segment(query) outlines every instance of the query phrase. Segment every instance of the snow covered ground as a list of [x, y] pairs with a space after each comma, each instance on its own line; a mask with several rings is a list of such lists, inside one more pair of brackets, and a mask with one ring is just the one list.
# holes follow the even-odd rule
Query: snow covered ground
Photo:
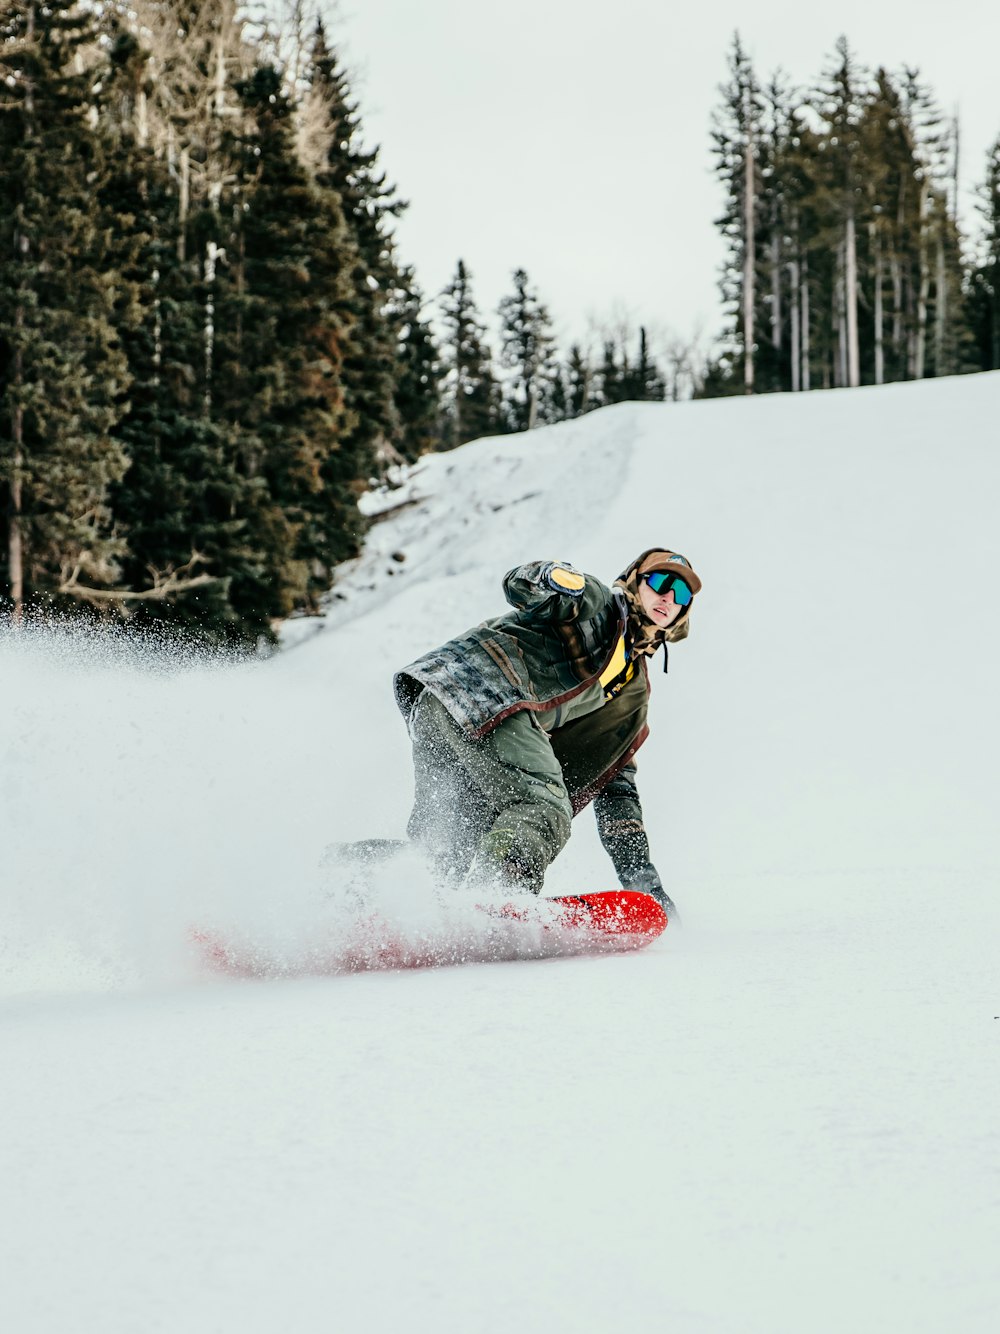
[[[0, 815], [4, 845], [0, 936], [0, 1328], [13, 1334], [310, 1330], [601, 1331], [622, 1328], [696, 1334], [993, 1331], [1000, 1302], [1000, 1047], [997, 618], [1000, 374], [879, 389], [678, 405], [623, 405], [523, 438], [487, 441], [423, 462], [342, 581], [328, 619], [290, 626], [283, 653], [253, 666], [167, 661], [114, 640], [96, 644], [67, 634], [0, 637]], [[502, 609], [499, 578], [515, 562], [560, 557], [610, 579], [639, 549], [662, 542], [688, 553], [704, 579], [689, 640], [672, 650], [670, 676], [653, 675], [652, 730], [638, 770], [656, 860], [685, 921], [640, 955], [248, 983], [199, 977], [185, 938], [192, 921], [238, 922], [279, 946], [308, 937], [331, 910], [318, 860], [328, 840], [402, 833], [411, 789], [407, 735], [391, 698], [391, 671], [421, 650]], [[588, 811], [546, 883], [549, 893], [614, 885]], [[427, 902], [417, 874], [385, 891], [399, 908]]]

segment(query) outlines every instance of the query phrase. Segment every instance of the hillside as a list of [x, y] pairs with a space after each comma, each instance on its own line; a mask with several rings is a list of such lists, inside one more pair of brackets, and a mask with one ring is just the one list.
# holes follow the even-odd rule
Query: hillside
[[[719, 1334], [991, 1330], [1000, 1295], [997, 1255], [1000, 984], [996, 970], [1000, 716], [995, 699], [999, 374], [876, 389], [682, 404], [625, 404], [522, 437], [483, 441], [422, 462], [372, 530], [364, 555], [344, 571], [328, 617], [289, 626], [282, 653], [249, 667], [168, 658], [115, 639], [94, 642], [68, 633], [0, 637], [6, 707], [0, 720], [5, 879], [0, 936], [0, 1067], [3, 1073], [0, 1325], [16, 1331], [359, 1329], [598, 1331], [621, 1327]], [[662, 542], [690, 555], [704, 581], [688, 640], [672, 649], [668, 676], [654, 672], [650, 739], [638, 760], [654, 861], [685, 920], [643, 955], [240, 984], [200, 978], [185, 945], [189, 924], [209, 917], [248, 924], [277, 941], [309, 932], [330, 908], [318, 858], [329, 840], [403, 833], [410, 793], [408, 736], [391, 697], [391, 672], [426, 648], [503, 609], [500, 577], [521, 560], [552, 555], [610, 579], [641, 549]], [[545, 886], [550, 893], [611, 886], [614, 879], [586, 811]], [[388, 886], [399, 906], [427, 885]]]

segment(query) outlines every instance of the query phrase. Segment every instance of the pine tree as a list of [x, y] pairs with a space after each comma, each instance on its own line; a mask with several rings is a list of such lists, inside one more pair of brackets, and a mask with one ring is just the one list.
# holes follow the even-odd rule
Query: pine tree
[[110, 52], [102, 110], [103, 131], [114, 146], [113, 168], [103, 194], [112, 217], [122, 279], [116, 325], [128, 363], [131, 386], [128, 408], [114, 431], [129, 460], [128, 470], [110, 493], [115, 522], [126, 544], [120, 562], [122, 571], [120, 609], [141, 622], [176, 625], [207, 639], [241, 638], [241, 619], [229, 600], [229, 550], [237, 527], [232, 518], [242, 488], [219, 426], [205, 415], [199, 368], [204, 364], [204, 307], [179, 256], [181, 231], [178, 198], [164, 158], [152, 151], [144, 102], [148, 95], [150, 52], [140, 44], [132, 27], [109, 15]]
[[573, 418], [583, 415], [595, 406], [593, 399], [593, 373], [588, 359], [581, 350], [578, 344], [572, 344], [565, 371], [566, 395], [566, 415]]
[[758, 221], [755, 229], [759, 278], [756, 288], [757, 311], [755, 325], [761, 332], [757, 348], [754, 383], [756, 392], [770, 392], [788, 387], [794, 355], [793, 345], [798, 320], [796, 279], [797, 241], [795, 234], [795, 174], [791, 166], [797, 123], [790, 101], [791, 95], [783, 77], [776, 73], [762, 94], [763, 107], [758, 132], [759, 195], [757, 203]]
[[720, 89], [724, 104], [712, 119], [717, 172], [726, 190], [726, 207], [718, 223], [729, 246], [721, 281], [722, 294], [741, 353], [744, 392], [754, 393], [755, 366], [759, 204], [760, 184], [760, 127], [763, 111], [760, 88], [750, 60], [736, 32], [729, 58], [729, 81]]
[[510, 373], [503, 399], [503, 414], [508, 429], [515, 432], [530, 430], [540, 423], [551, 419], [553, 390], [558, 376], [550, 318], [546, 308], [530, 285], [526, 271], [518, 268], [513, 275], [514, 292], [501, 300], [499, 308], [501, 344], [500, 362]]
[[120, 601], [124, 614], [180, 627], [201, 639], [252, 642], [270, 629], [265, 615], [248, 619], [232, 599], [234, 580], [250, 561], [263, 561], [262, 551], [249, 552], [248, 493], [218, 377], [217, 309], [226, 280], [225, 218], [243, 208], [238, 148], [244, 116], [235, 87], [254, 56], [236, 0], [109, 0], [102, 9], [112, 63], [103, 113], [108, 133], [117, 137], [116, 171], [107, 194], [118, 216], [117, 235], [135, 231], [140, 244], [125, 277], [134, 295], [118, 325], [134, 380], [129, 410], [116, 431], [130, 457], [130, 468], [112, 495], [116, 519], [129, 545], [122, 562], [127, 588]]
[[[873, 87], [865, 98], [860, 127], [860, 134], [865, 167], [863, 183], [868, 243], [871, 259], [873, 382], [882, 385], [887, 377], [886, 334], [886, 299], [896, 292], [902, 251], [902, 239], [899, 234], [900, 206], [914, 171], [911, 137], [899, 96], [892, 80], [883, 67], [876, 71]], [[899, 339], [898, 332], [890, 342], [889, 378], [893, 378]], [[893, 280], [891, 290], [886, 287], [890, 274]]]
[[638, 341], [638, 353], [634, 362], [630, 363], [626, 359], [621, 376], [620, 389], [622, 399], [630, 401], [659, 401], [664, 399], [666, 390], [665, 380], [662, 372], [650, 354], [646, 329], [640, 326]]
[[90, 123], [98, 79], [85, 58], [97, 38], [90, 15], [68, 0], [52, 0], [45, 6], [27, 0], [6, 8], [0, 30], [0, 81], [5, 86], [0, 121], [0, 193], [7, 204], [0, 216], [0, 482], [5, 516], [6, 579], [15, 616], [20, 616], [25, 601], [36, 593], [79, 598], [89, 586], [101, 591], [116, 584], [121, 545], [113, 529], [107, 502], [109, 486], [123, 474], [126, 460], [112, 436], [128, 387], [126, 366], [112, 322], [118, 280], [98, 198], [107, 174], [103, 145]]
[[879, 69], [867, 100], [861, 128], [866, 197], [869, 282], [873, 291], [873, 342], [870, 378], [879, 384], [884, 379], [914, 378], [951, 373], [962, 368], [964, 323], [961, 243], [952, 200], [952, 130], [944, 124], [932, 97], [914, 70], [905, 70], [901, 83]]
[[570, 388], [563, 365], [554, 360], [549, 380], [544, 410], [546, 422], [551, 424], [569, 419], [573, 414], [570, 407]]
[[[738, 41], [731, 60], [725, 107], [716, 119], [716, 160], [729, 197], [720, 225], [731, 246], [722, 284], [738, 347], [743, 344], [744, 384], [749, 370], [755, 390], [800, 390], [951, 373], [968, 367], [961, 238], [954, 212], [956, 129], [943, 128], [938, 111], [915, 71], [907, 70], [899, 82], [881, 68], [872, 80], [857, 65], [844, 37], [812, 101], [791, 93], [777, 76], [769, 85], [762, 113], [753, 96], [754, 84]], [[733, 392], [736, 357], [731, 345], [707, 372], [703, 393]], [[757, 105], [753, 129], [755, 172], [748, 171], [748, 131], [738, 113], [742, 105]], [[770, 330], [770, 338], [754, 340], [753, 366], [748, 366], [739, 312], [744, 326]], [[755, 254], [753, 266], [748, 263], [751, 232]]]
[[442, 344], [442, 359], [445, 370], [444, 387], [444, 443], [446, 448], [453, 448], [471, 440], [495, 433], [500, 429], [500, 411], [499, 390], [492, 368], [490, 353], [485, 340], [485, 331], [473, 296], [471, 276], [463, 261], [459, 260], [455, 277], [442, 294], [442, 320], [445, 331]]
[[970, 278], [969, 322], [977, 366], [984, 370], [1000, 370], [1000, 137], [988, 153], [986, 177], [979, 191], [979, 208], [985, 224], [980, 253]]
[[859, 214], [862, 207], [861, 82], [865, 76], [858, 69], [845, 37], [837, 41], [834, 64], [827, 73], [820, 104], [824, 125], [822, 143], [828, 174], [825, 182], [836, 247], [836, 274], [832, 292], [831, 329], [836, 341], [834, 384], [853, 387], [860, 385], [860, 357], [858, 323], [859, 290], [858, 255]]
[[237, 0], [104, 0], [97, 6], [22, 1], [0, 16], [0, 189], [16, 206], [0, 213], [0, 487], [4, 556], [0, 563], [18, 607], [33, 591], [71, 597], [125, 615], [177, 624], [206, 637], [255, 641], [292, 609], [315, 609], [338, 561], [357, 552], [364, 525], [356, 500], [378, 467], [436, 446], [439, 422], [435, 346], [412, 274], [395, 259], [390, 223], [403, 206], [360, 140], [360, 122], [342, 71], [318, 27], [308, 63], [303, 40], [293, 67], [283, 72], [267, 64], [272, 39], [247, 24]]
[[395, 256], [390, 224], [407, 207], [379, 169], [379, 150], [363, 148], [361, 122], [346, 73], [328, 43], [322, 22], [316, 25], [309, 75], [310, 95], [305, 109], [319, 128], [312, 132], [327, 144], [316, 177], [318, 184], [339, 194], [354, 252], [348, 271], [351, 287], [349, 310], [353, 325], [351, 344], [344, 350], [343, 375], [346, 411], [354, 418], [345, 447], [359, 465], [367, 458], [369, 475], [381, 460], [391, 458], [402, 433], [396, 397], [397, 351], [403, 317], [397, 295], [406, 286]]
[[246, 522], [244, 564], [232, 574], [232, 602], [247, 623], [260, 627], [297, 609], [313, 609], [330, 584], [334, 564], [357, 551], [362, 523], [355, 501], [370, 467], [370, 455], [357, 433], [344, 430], [348, 418], [343, 381], [344, 348], [350, 345], [352, 290], [347, 226], [336, 192], [312, 182], [295, 154], [293, 113], [277, 70], [264, 65], [236, 88], [248, 117], [240, 146], [243, 168], [242, 206], [232, 212], [215, 306], [213, 414], [226, 422], [245, 483], [241, 510]]
[[627, 360], [623, 352], [620, 360], [615, 339], [606, 339], [603, 346], [603, 360], [598, 373], [599, 388], [598, 395], [598, 405], [605, 406], [624, 401], [627, 396], [625, 390], [625, 381], [627, 370]]
[[788, 282], [788, 297], [783, 306], [788, 355], [781, 363], [782, 380], [776, 387], [798, 392], [813, 388], [814, 342], [813, 338], [814, 312], [820, 304], [816, 299], [817, 281], [823, 273], [830, 250], [823, 239], [824, 225], [815, 188], [817, 167], [822, 175], [823, 169], [819, 135], [808, 122], [805, 107], [789, 104], [779, 125], [772, 158], [778, 179], [783, 217], [784, 256]]
[[398, 447], [403, 461], [412, 462], [422, 455], [440, 447], [442, 428], [440, 394], [441, 369], [438, 350], [429, 320], [424, 317], [422, 297], [411, 270], [402, 274], [404, 284], [398, 306], [394, 313], [398, 332], [395, 401], [400, 428]]

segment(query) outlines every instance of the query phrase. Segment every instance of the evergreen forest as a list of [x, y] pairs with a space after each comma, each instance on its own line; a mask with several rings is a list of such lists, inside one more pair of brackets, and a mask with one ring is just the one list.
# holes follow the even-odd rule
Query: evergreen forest
[[865, 73], [842, 41], [816, 90], [795, 93], [779, 75], [761, 85], [737, 37], [711, 135], [726, 208], [718, 222], [728, 249], [721, 283], [727, 321], [711, 360], [687, 343], [619, 322], [560, 349], [549, 310], [523, 267], [515, 269], [489, 331], [464, 259], [445, 289], [428, 300], [399, 251], [393, 228], [406, 206], [367, 140], [349, 74], [324, 24], [292, 0], [273, 23], [252, 22], [239, 0], [2, 0], [0, 7], [0, 596], [13, 621], [65, 611], [243, 648], [269, 641], [285, 617], [319, 612], [338, 563], [358, 554], [365, 532], [357, 498], [402, 465], [484, 435], [524, 431], [621, 401], [848, 386], [1000, 368], [1000, 140], [986, 163], [980, 230], [963, 236], [957, 210], [958, 126], [943, 119], [915, 71]]
[[993, 146], [979, 191], [981, 226], [973, 236], [963, 235], [959, 219], [960, 128], [957, 119], [944, 116], [916, 70], [865, 70], [842, 37], [815, 86], [803, 92], [779, 73], [762, 83], [737, 33], [712, 130], [716, 169], [724, 190], [725, 208], [718, 222], [728, 251], [721, 284], [727, 319], [723, 351], [707, 369], [699, 393], [707, 395], [850, 387], [1000, 368], [1000, 139]]

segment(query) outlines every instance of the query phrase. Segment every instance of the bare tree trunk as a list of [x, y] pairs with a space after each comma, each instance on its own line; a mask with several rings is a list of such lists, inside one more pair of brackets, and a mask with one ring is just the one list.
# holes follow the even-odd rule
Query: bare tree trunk
[[808, 277], [808, 259], [802, 259], [802, 276], [800, 297], [801, 301], [802, 355], [802, 391], [809, 391], [811, 387], [810, 338], [810, 301]]
[[743, 266], [743, 321], [744, 343], [744, 389], [747, 394], [754, 393], [754, 319], [755, 297], [755, 193], [752, 124], [748, 124], [744, 161], [744, 243]]
[[930, 282], [930, 270], [927, 253], [926, 220], [926, 207], [928, 195], [928, 187], [925, 181], [921, 189], [919, 216], [919, 264], [920, 278], [917, 310], [916, 350], [914, 368], [914, 378], [924, 378], [926, 358], [927, 310]]
[[462, 439], [462, 410], [461, 406], [462, 396], [461, 377], [459, 372], [456, 379], [456, 390], [454, 400], [453, 420], [454, 428], [453, 447], [460, 443]]
[[281, 31], [287, 35], [281, 47], [286, 51], [284, 65], [292, 89], [297, 93], [301, 88], [304, 74], [308, 61], [306, 50], [308, 43], [309, 20], [308, 7], [303, 0], [285, 0], [280, 22]]
[[790, 326], [791, 388], [792, 392], [800, 392], [801, 383], [799, 309], [798, 299], [799, 289], [799, 265], [797, 260], [793, 260], [789, 266], [791, 300], [789, 304], [790, 318]]
[[213, 394], [215, 320], [215, 280], [217, 261], [221, 252], [212, 239], [206, 243], [205, 257], [203, 270], [206, 292], [203, 326], [204, 366], [205, 385], [203, 399], [205, 415], [210, 416]]
[[773, 231], [771, 245], [771, 289], [772, 293], [771, 324], [772, 346], [779, 353], [782, 347], [782, 313], [781, 290], [781, 243], [777, 228], [777, 218], [772, 216]]
[[832, 295], [831, 318], [832, 331], [836, 349], [834, 383], [835, 387], [847, 387], [847, 333], [845, 311], [844, 251], [843, 245], [838, 249], [836, 278]]
[[890, 254], [889, 265], [893, 296], [893, 309], [891, 335], [891, 341], [894, 357], [898, 366], [900, 360], [903, 338], [902, 333], [903, 306], [902, 287], [902, 273], [898, 255], [895, 250]]
[[952, 140], [951, 189], [950, 207], [944, 206], [938, 242], [938, 302], [939, 350], [936, 370], [937, 374], [950, 373], [955, 369], [954, 359], [946, 347], [949, 308], [944, 248], [944, 228], [949, 221], [957, 226], [958, 214], [960, 156], [960, 125], [957, 113], [952, 117], [951, 128]]
[[215, 116], [220, 117], [225, 115], [226, 72], [225, 55], [225, 33], [221, 30], [216, 41], [213, 101]]
[[[8, 521], [8, 564], [13, 623], [19, 625], [22, 621], [24, 593], [22, 510], [23, 501], [22, 488], [22, 470], [24, 462], [23, 443], [23, 408], [19, 402], [14, 409], [12, 425], [13, 449]], [[19, 348], [14, 359], [13, 384], [20, 389], [23, 379], [22, 355]], [[23, 309], [19, 308], [14, 321], [19, 328], [23, 322]]]
[[454, 348], [455, 364], [455, 378], [453, 412], [453, 422], [454, 432], [452, 447], [456, 446], [462, 442], [462, 433], [463, 415], [462, 410], [463, 394], [462, 349], [465, 332], [462, 320], [460, 307], [456, 320], [456, 328]]
[[[23, 403], [16, 401], [12, 415], [12, 463], [9, 490], [8, 531], [8, 564], [13, 623], [18, 626], [22, 621], [24, 594], [24, 548], [22, 518], [23, 509], [24, 427]], [[19, 399], [23, 391], [24, 377], [23, 352], [19, 335], [13, 361], [12, 385]], [[27, 238], [20, 233], [15, 232], [15, 249], [24, 257], [29, 252]], [[24, 305], [19, 301], [13, 323], [19, 332], [24, 329]]]
[[[19, 333], [13, 358], [12, 379], [16, 399], [11, 424], [13, 450], [9, 492], [8, 533], [8, 567], [13, 624], [20, 625], [23, 617], [24, 589], [23, 481], [24, 457], [24, 408], [20, 400], [24, 385], [23, 339], [20, 335], [25, 323], [25, 308], [20, 293], [14, 315], [14, 324]], [[14, 230], [14, 250], [22, 264], [30, 254], [30, 241], [23, 227], [24, 218], [19, 205]], [[25, 90], [25, 139], [33, 139], [33, 86], [29, 76]], [[26, 44], [34, 40], [36, 6], [32, 2], [27, 9]]]
[[874, 259], [874, 334], [875, 356], [875, 383], [881, 386], [884, 382], [884, 353], [883, 330], [884, 315], [883, 306], [883, 266], [881, 238], [877, 225], [873, 224], [871, 230]]
[[953, 148], [952, 175], [951, 183], [952, 187], [952, 195], [950, 215], [951, 219], [957, 221], [958, 215], [960, 158], [960, 126], [957, 111], [952, 120]]
[[904, 298], [902, 265], [900, 261], [900, 251], [904, 230], [905, 217], [904, 208], [904, 191], [901, 187], [897, 208], [896, 226], [890, 262], [890, 268], [893, 290], [893, 310], [892, 339], [893, 351], [897, 366], [902, 365], [904, 342]]
[[186, 258], [186, 223], [189, 211], [190, 195], [190, 157], [188, 148], [185, 144], [181, 151], [180, 158], [180, 180], [178, 230], [178, 258], [183, 263]]
[[846, 320], [847, 384], [851, 387], [858, 387], [860, 383], [860, 365], [857, 310], [858, 306], [856, 228], [853, 207], [849, 210], [846, 222], [845, 247], [845, 316]]
[[947, 285], [944, 240], [944, 218], [939, 216], [939, 222], [937, 240], [935, 291], [935, 375], [940, 376], [947, 373], [945, 344], [947, 313]]

